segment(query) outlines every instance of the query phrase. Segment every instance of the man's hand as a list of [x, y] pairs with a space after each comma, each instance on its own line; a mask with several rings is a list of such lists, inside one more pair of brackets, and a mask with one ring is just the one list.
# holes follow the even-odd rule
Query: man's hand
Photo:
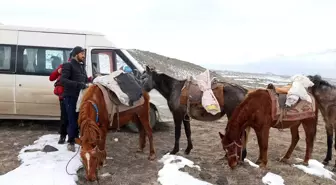
[[62, 70], [62, 68], [59, 68], [58, 71], [59, 74], [61, 74]]

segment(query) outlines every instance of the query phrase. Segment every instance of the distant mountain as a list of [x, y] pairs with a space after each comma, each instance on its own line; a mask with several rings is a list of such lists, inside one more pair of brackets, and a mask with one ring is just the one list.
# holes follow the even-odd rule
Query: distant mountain
[[279, 56], [265, 59], [252, 63], [241, 65], [221, 65], [223, 69], [239, 71], [245, 72], [260, 73], [266, 73], [266, 72], [275, 74], [288, 75], [293, 75], [298, 73], [307, 75], [310, 74], [318, 74], [323, 77], [336, 78], [336, 50], [328, 50], [323, 52], [315, 53], [310, 53], [294, 56]]

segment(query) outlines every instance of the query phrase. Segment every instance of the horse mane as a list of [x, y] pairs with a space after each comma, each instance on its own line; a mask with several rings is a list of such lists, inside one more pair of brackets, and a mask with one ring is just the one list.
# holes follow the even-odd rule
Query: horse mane
[[[260, 106], [260, 103], [256, 104], [248, 105], [253, 101], [257, 101], [261, 99], [264, 101], [260, 101], [258, 102], [262, 102], [266, 101], [264, 97], [269, 96], [267, 90], [263, 89], [257, 89], [254, 91], [249, 93], [246, 97], [234, 110], [230, 120], [229, 120], [225, 130], [227, 136], [228, 135], [234, 136], [236, 137], [240, 137], [244, 130], [246, 126], [241, 124], [246, 124], [249, 117], [250, 111], [258, 107], [253, 107], [255, 106]], [[238, 132], [240, 133], [235, 133]]]
[[[86, 89], [86, 92], [84, 93], [80, 107], [80, 109], [78, 121], [80, 127], [81, 135], [84, 139], [86, 139], [91, 143], [95, 142], [99, 135], [100, 136], [101, 136], [99, 127], [98, 127], [97, 123], [93, 119], [89, 117], [90, 113], [90, 112], [94, 111], [93, 106], [89, 100], [93, 101], [92, 100], [92, 96], [98, 97], [94, 94], [97, 94], [96, 91], [100, 90], [98, 86], [94, 85], [92, 85]], [[92, 115], [96, 115], [95, 113]]]
[[233, 87], [236, 87], [243, 91], [244, 94], [247, 94], [248, 93], [248, 89], [240, 85], [232, 83], [226, 82], [222, 82], [229, 85]]
[[335, 86], [331, 84], [327, 81], [322, 79], [323, 78], [319, 75], [313, 75], [315, 76], [308, 75], [310, 76], [306, 76], [314, 83], [314, 86], [312, 87], [318, 88], [322, 88], [324, 86], [334, 89], [336, 88]]

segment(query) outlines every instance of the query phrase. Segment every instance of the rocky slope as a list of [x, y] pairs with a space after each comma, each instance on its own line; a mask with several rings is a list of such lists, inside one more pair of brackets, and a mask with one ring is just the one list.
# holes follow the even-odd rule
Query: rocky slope
[[[139, 50], [128, 50], [129, 53], [143, 66], [147, 64], [148, 65], [153, 66], [161, 72], [162, 72], [178, 79], [184, 79], [191, 75], [195, 76], [205, 71], [207, 69], [205, 68], [200, 66], [189, 62], [176, 59], [160, 55], [152, 52]], [[215, 77], [221, 80], [222, 81], [243, 85], [241, 81], [238, 81], [232, 78], [225, 78], [220, 74], [219, 73], [212, 70], [210, 70], [211, 78]]]

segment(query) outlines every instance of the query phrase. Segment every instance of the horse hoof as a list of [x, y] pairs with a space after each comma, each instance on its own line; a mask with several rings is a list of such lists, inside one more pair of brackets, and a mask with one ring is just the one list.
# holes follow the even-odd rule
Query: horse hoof
[[259, 165], [263, 162], [261, 160], [257, 160], [255, 163], [255, 164]]
[[189, 155], [191, 151], [191, 149], [186, 149], [184, 153], [187, 155]]
[[279, 161], [286, 164], [290, 164], [289, 159], [283, 158], [282, 157]]
[[156, 155], [154, 154], [150, 154], [152, 155], [148, 156], [148, 160], [153, 161], [155, 158], [156, 160]]
[[143, 149], [137, 149], [136, 153], [144, 153]]
[[324, 165], [328, 165], [329, 164], [329, 160], [325, 160], [327, 159], [323, 160], [322, 164]]
[[306, 166], [310, 165], [307, 163], [309, 162], [305, 162], [303, 161], [296, 164]]
[[332, 172], [336, 172], [336, 165], [334, 168], [333, 166]]
[[171, 151], [170, 154], [174, 155], [180, 151], [174, 149], [174, 150]]
[[259, 164], [259, 169], [263, 170], [267, 170], [266, 164], [262, 163]]

